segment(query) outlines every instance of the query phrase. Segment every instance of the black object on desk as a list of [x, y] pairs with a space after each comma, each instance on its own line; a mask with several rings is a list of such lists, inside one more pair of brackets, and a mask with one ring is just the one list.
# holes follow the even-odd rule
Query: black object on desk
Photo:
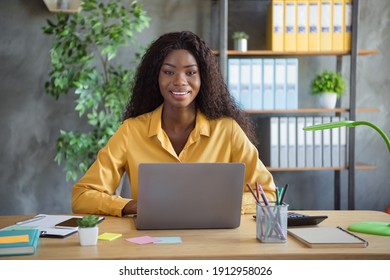
[[288, 218], [287, 216], [288, 223], [288, 227], [297, 226], [301, 226], [316, 225], [318, 224], [327, 218], [329, 217], [325, 215], [315, 216], [306, 215], [294, 212], [288, 212]]

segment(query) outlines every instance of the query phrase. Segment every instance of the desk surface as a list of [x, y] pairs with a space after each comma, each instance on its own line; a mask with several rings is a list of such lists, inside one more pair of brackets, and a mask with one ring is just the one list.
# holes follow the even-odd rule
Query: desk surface
[[[390, 237], [356, 233], [370, 243], [367, 248], [327, 248], [317, 249], [307, 247], [292, 237], [288, 236], [288, 241], [284, 244], [270, 244], [260, 243], [256, 238], [255, 222], [252, 215], [242, 215], [241, 227], [234, 229], [192, 230], [148, 230], [136, 231], [133, 218], [106, 217], [106, 220], [99, 225], [99, 233], [109, 232], [116, 233], [123, 233], [122, 237], [112, 241], [103, 241], [99, 240], [97, 246], [80, 246], [77, 234], [72, 235], [64, 239], [41, 238], [37, 251], [34, 255], [2, 257], [0, 259], [57, 259], [106, 259], [150, 259], [154, 260], [165, 259], [278, 259], [390, 259]], [[318, 226], [339, 226], [346, 228], [352, 223], [364, 221], [375, 221], [390, 222], [390, 215], [383, 212], [371, 211], [301, 211], [302, 213], [312, 215], [328, 215], [329, 217]], [[140, 245], [126, 241], [125, 238], [137, 237], [146, 235], [154, 237], [163, 236], [179, 236], [183, 239], [181, 244], [152, 244]], [[0, 216], [0, 228], [14, 224], [18, 220], [27, 218], [31, 216]]]

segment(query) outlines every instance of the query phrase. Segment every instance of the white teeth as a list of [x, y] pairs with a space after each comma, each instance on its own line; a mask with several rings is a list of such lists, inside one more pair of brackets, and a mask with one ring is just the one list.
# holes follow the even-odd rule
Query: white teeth
[[175, 95], [185, 95], [189, 92], [171, 92]]

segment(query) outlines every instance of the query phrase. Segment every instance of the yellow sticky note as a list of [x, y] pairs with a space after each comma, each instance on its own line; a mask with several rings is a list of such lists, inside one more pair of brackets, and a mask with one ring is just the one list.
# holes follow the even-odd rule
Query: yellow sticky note
[[104, 233], [98, 236], [99, 241], [100, 240], [106, 240], [111, 241], [118, 238], [122, 236], [122, 234], [116, 233]]
[[0, 244], [21, 243], [19, 242], [29, 242], [29, 236], [27, 233], [26, 235], [8, 236], [4, 236], [0, 237]]

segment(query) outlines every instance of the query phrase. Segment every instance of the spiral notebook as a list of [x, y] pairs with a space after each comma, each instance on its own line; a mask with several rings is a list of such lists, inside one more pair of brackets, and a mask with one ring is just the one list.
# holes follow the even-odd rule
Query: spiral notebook
[[369, 246], [367, 241], [352, 233], [339, 227], [304, 227], [302, 228], [292, 228], [288, 229], [288, 233], [306, 245], [313, 248], [336, 248], [350, 248], [361, 247], [363, 248]]

